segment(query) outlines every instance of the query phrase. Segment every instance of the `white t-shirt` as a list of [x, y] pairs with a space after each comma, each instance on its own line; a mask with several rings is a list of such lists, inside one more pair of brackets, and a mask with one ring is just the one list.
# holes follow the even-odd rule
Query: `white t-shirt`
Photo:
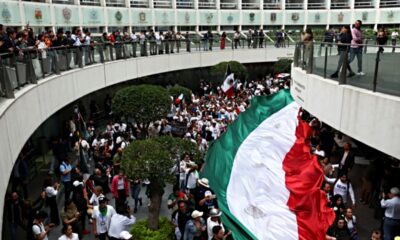
[[77, 35], [73, 34], [72, 36], [71, 34], [71, 39], [75, 41], [74, 42], [73, 46], [81, 46], [82, 44], [79, 37]]
[[[43, 224], [43, 223], [38, 224], [36, 223], [32, 226], [32, 230], [35, 237], [36, 236], [44, 232], [45, 232], [45, 228]], [[47, 234], [43, 240], [48, 240]]]
[[91, 218], [96, 220], [96, 227], [97, 233], [102, 234], [100, 233], [105, 233], [109, 230], [112, 216], [116, 214], [116, 212], [114, 208], [112, 206], [108, 205], [107, 206], [107, 212], [105, 216], [102, 216], [99, 209], [99, 206], [95, 206], [93, 210], [92, 216], [93, 217]]
[[57, 195], [58, 193], [58, 191], [53, 188], [55, 187], [49, 186], [45, 188], [46, 196], [49, 197], [53, 197]]
[[199, 177], [199, 175], [197, 171], [197, 170], [192, 171], [194, 172], [188, 173], [189, 175], [187, 179], [187, 186], [185, 186], [189, 189], [193, 189], [196, 188], [197, 184], [197, 181]]
[[65, 235], [63, 235], [57, 239], [60, 240], [79, 240], [78, 234], [74, 233], [72, 233], [72, 238], [69, 238]]
[[[355, 197], [353, 189], [351, 183], [344, 183], [339, 179], [337, 182], [335, 178], [329, 178], [325, 176], [325, 180], [330, 183], [334, 183], [336, 181], [336, 182], [333, 191], [334, 195], [338, 194], [341, 195], [345, 204], [348, 202], [348, 192], [349, 194], [353, 204], [355, 204]], [[350, 189], [347, 189], [348, 188]]]
[[40, 41], [40, 43], [38, 45], [38, 49], [42, 50], [41, 51], [42, 58], [45, 59], [47, 58], [47, 51], [45, 50], [47, 47], [45, 43], [46, 42]]
[[84, 41], [84, 45], [90, 45], [91, 39], [91, 37], [89, 36], [85, 36]]
[[111, 219], [111, 221], [108, 233], [109, 236], [112, 237], [119, 239], [121, 231], [129, 231], [129, 229], [136, 221], [136, 219], [132, 214], [130, 218], [129, 218], [126, 216], [118, 214], [114, 214]]
[[212, 221], [210, 216], [209, 218], [208, 216], [207, 221], [207, 226], [208, 240], [211, 240], [213, 238], [213, 234], [212, 230], [214, 226], [218, 226], [218, 225], [222, 227], [222, 231], [223, 230], [225, 231], [222, 223], [220, 224], [217, 222]]

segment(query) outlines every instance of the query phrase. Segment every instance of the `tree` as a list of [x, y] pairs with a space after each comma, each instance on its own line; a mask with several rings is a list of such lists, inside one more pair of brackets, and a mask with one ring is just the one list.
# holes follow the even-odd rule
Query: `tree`
[[192, 155], [195, 162], [200, 162], [202, 157], [200, 152], [195, 144], [187, 140], [168, 136], [163, 136], [161, 137], [135, 141], [125, 149], [122, 160], [122, 168], [130, 179], [148, 179], [150, 182], [149, 186], [149, 191], [151, 203], [149, 207], [148, 228], [152, 230], [157, 230], [159, 225], [159, 214], [162, 201], [162, 197], [166, 183], [175, 183], [176, 179], [171, 170], [174, 166], [178, 166], [180, 158], [183, 154], [188, 153]]
[[184, 100], [188, 103], [192, 102], [191, 101], [191, 95], [192, 93], [190, 89], [186, 88], [176, 84], [168, 90], [170, 95], [175, 99], [181, 94], [184, 94]]
[[171, 104], [171, 100], [170, 95], [166, 89], [159, 86], [149, 85], [138, 85], [136, 86], [129, 86], [118, 91], [114, 97], [112, 103], [112, 110], [118, 115], [133, 118], [142, 132], [147, 136], [147, 130], [151, 122], [166, 117], [166, 116], [170, 110]]
[[211, 81], [215, 87], [221, 85], [224, 80], [224, 78], [228, 64], [230, 65], [231, 71], [235, 74], [235, 78], [243, 80], [246, 79], [247, 75], [247, 68], [242, 64], [236, 61], [232, 61], [226, 62], [225, 61], [217, 64], [211, 67], [210, 71], [211, 77]]
[[281, 58], [283, 59], [279, 59], [276, 63], [275, 61], [273, 68], [273, 73], [274, 75], [280, 73], [290, 73], [291, 71], [291, 65], [293, 61], [291, 59], [285, 58]]

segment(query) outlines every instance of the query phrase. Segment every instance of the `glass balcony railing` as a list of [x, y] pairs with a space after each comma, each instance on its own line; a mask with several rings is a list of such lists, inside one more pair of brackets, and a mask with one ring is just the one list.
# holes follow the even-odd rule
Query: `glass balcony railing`
[[[47, 1], [45, 0], [22, 0], [25, 2], [40, 2], [44, 3]], [[11, 0], [14, 1], [20, 1], [18, 0]]]
[[384, 0], [380, 1], [380, 7], [383, 8], [396, 7], [400, 7], [400, 1], [398, 0]]
[[279, 1], [271, 0], [267, 0], [263, 2], [263, 8], [266, 9], [281, 9], [282, 7], [282, 3]]
[[74, 4], [74, 0], [53, 0], [52, 3], [61, 4]]
[[260, 9], [260, 4], [257, 2], [247, 2], [247, 3], [242, 1], [242, 9]]
[[171, 8], [172, 6], [172, 1], [168, 0], [155, 0], [153, 1], [154, 7], [155, 8]]
[[130, 2], [130, 6], [134, 8], [149, 8], [149, 1], [147, 0], [131, 0]]
[[373, 8], [374, 6], [374, 2], [370, 1], [355, 1], [354, 7], [357, 8]]
[[150, 57], [154, 55], [173, 54], [178, 54], [185, 51], [185, 54], [215, 51], [236, 51], [254, 49], [268, 51], [273, 47], [267, 37], [256, 37], [248, 39], [242, 38], [238, 39], [228, 38], [222, 41], [218, 34], [214, 33], [213, 38], [201, 38], [197, 34], [187, 39], [182, 37], [180, 40], [165, 40], [165, 39], [153, 41], [145, 40], [138, 42], [127, 41], [119, 42], [93, 43], [93, 45], [84, 45], [79, 47], [65, 46], [43, 49], [39, 49], [32, 47], [18, 50], [18, 52], [0, 53], [0, 98], [14, 98], [14, 91], [30, 84], [35, 84], [39, 81], [53, 75], [59, 75], [64, 71], [83, 68], [90, 65], [99, 64], [112, 61], [129, 59], [139, 57]]
[[331, 4], [331, 9], [346, 9], [350, 8], [350, 5], [348, 1], [340, 1], [334, 0], [336, 1], [332, 1]]
[[198, 4], [199, 9], [215, 9], [216, 7], [216, 2], [214, 1], [199, 1]]
[[302, 3], [286, 3], [285, 8], [288, 9], [303, 9], [304, 4]]
[[182, 0], [178, 0], [177, 2], [176, 0], [176, 7], [178, 8], [185, 9], [189, 9], [194, 8], [194, 4], [193, 1]]
[[106, 0], [106, 6], [115, 7], [124, 7], [125, 5], [125, 0]]
[[325, 9], [326, 7], [326, 3], [322, 2], [308, 2], [307, 7], [309, 9]]
[[223, 9], [236, 9], [238, 8], [238, 4], [235, 2], [221, 2], [220, 4], [220, 8]]
[[80, 4], [83, 5], [96, 6], [100, 6], [100, 0], [80, 0]]
[[362, 54], [360, 60], [353, 57], [352, 52], [347, 50], [349, 46], [345, 44], [339, 44], [332, 42], [301, 42], [296, 44], [293, 63], [295, 67], [300, 67], [310, 74], [314, 74], [332, 80], [337, 81], [341, 84], [346, 84], [377, 92], [400, 96], [400, 83], [396, 78], [398, 64], [400, 59], [400, 47], [396, 46], [395, 42], [382, 45], [375, 45], [375, 39], [370, 45], [367, 40], [362, 46]]

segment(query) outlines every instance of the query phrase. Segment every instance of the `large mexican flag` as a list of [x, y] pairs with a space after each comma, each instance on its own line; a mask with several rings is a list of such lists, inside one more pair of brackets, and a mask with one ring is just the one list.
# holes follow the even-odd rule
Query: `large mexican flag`
[[320, 189], [323, 179], [323, 173], [315, 157], [311, 156], [308, 140], [311, 130], [307, 123], [301, 121], [298, 116], [300, 108], [293, 100], [289, 91], [285, 90], [273, 95], [258, 97], [252, 99], [250, 108], [240, 115], [237, 119], [220, 138], [211, 145], [206, 157], [206, 163], [203, 176], [209, 179], [211, 187], [217, 194], [219, 205], [223, 213], [223, 222], [233, 233], [234, 239], [303, 240], [314, 240], [325, 239], [325, 232], [334, 219], [334, 214], [331, 209], [326, 207], [327, 200], [325, 194]]

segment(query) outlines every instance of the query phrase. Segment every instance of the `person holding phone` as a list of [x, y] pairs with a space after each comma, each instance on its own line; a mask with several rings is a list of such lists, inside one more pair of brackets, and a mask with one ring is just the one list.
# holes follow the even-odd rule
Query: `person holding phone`
[[206, 190], [204, 194], [204, 198], [203, 199], [199, 201], [199, 210], [203, 211], [204, 213], [203, 219], [204, 217], [205, 221], [210, 215], [210, 211], [215, 208], [218, 208], [218, 204], [216, 198], [216, 197], [210, 190]]
[[48, 235], [50, 231], [54, 225], [53, 223], [47, 224], [49, 225], [44, 225], [44, 222], [48, 215], [45, 211], [39, 211], [36, 216], [35, 220], [33, 222], [32, 231], [34, 235], [35, 239], [40, 240], [48, 240]]

